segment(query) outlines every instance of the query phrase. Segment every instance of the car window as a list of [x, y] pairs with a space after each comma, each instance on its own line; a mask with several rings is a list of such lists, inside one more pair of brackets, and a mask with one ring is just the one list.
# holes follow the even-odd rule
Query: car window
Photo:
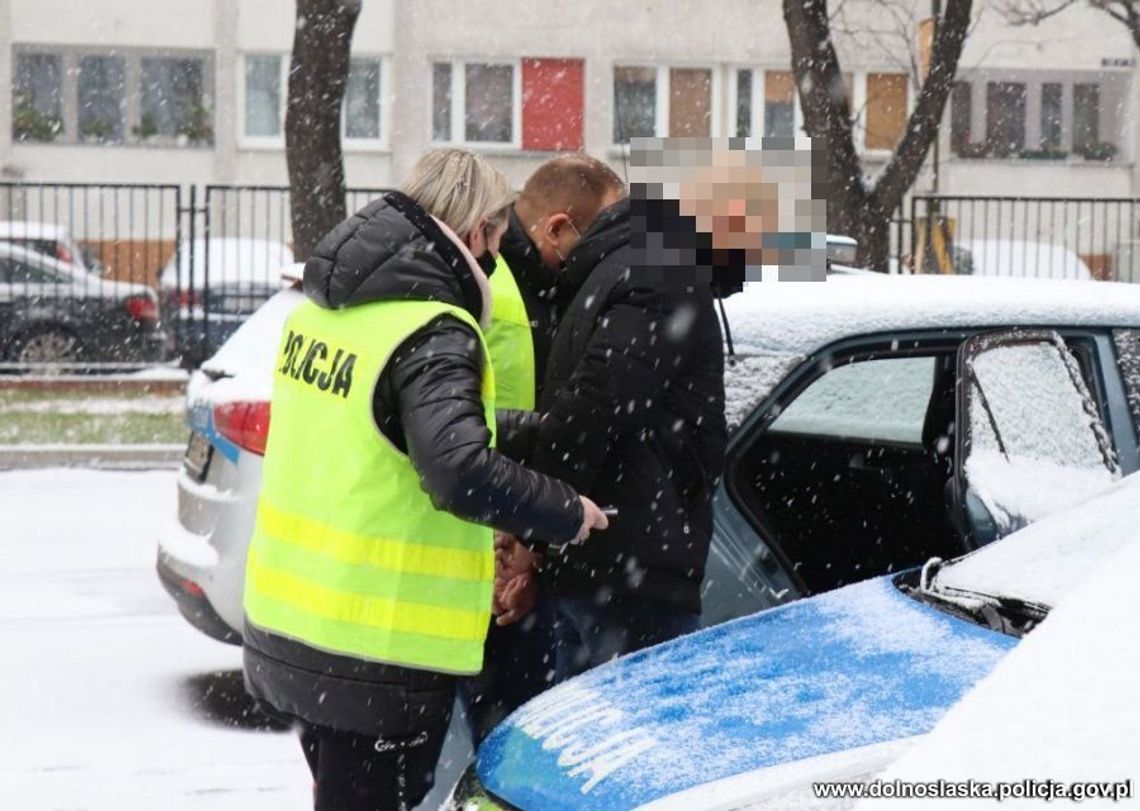
[[45, 268], [9, 257], [0, 260], [0, 280], [13, 284], [31, 284], [60, 281], [58, 277], [53, 273]]
[[814, 382], [780, 413], [769, 429], [773, 432], [912, 444], [921, 444], [925, 418], [933, 386], [934, 358], [927, 356], [864, 360], [835, 367]]
[[1138, 431], [1140, 431], [1140, 330], [1115, 330], [1114, 336], [1118, 357], [1118, 363], [1125, 385], [1129, 407]]
[[1055, 332], [1014, 330], [975, 336], [963, 345], [961, 358], [967, 405], [965, 452], [960, 460], [965, 482], [955, 488], [961, 494], [960, 515], [967, 532], [979, 546], [1010, 533], [1053, 512], [1083, 501], [1110, 485], [1120, 474], [1113, 444], [1075, 354]]
[[1044, 461], [1067, 466], [1093, 468], [1103, 468], [1103, 456], [1087, 412], [1087, 392], [1077, 388], [1058, 348], [1049, 342], [996, 347], [979, 355], [971, 362], [976, 383], [986, 404], [971, 411], [972, 452], [1003, 452], [1007, 457]]

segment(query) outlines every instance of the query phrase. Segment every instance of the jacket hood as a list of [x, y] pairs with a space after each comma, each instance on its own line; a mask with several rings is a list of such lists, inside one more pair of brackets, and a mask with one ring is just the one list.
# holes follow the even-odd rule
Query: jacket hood
[[399, 192], [389, 192], [339, 224], [322, 239], [305, 265], [302, 288], [308, 297], [323, 308], [336, 309], [389, 300], [434, 300], [462, 307], [484, 326], [489, 322], [491, 311], [490, 289], [486, 276], [462, 241], [445, 224], [431, 216], [410, 198]]
[[573, 295], [581, 286], [594, 268], [607, 256], [630, 242], [630, 202], [628, 196], [600, 212], [567, 256], [565, 267], [557, 280], [560, 295]]

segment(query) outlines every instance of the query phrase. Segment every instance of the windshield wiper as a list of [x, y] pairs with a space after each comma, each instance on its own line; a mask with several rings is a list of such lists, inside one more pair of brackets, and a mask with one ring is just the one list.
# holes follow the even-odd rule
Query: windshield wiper
[[899, 586], [904, 592], [916, 599], [1000, 633], [1020, 637], [1032, 630], [1048, 615], [1049, 608], [1041, 604], [1010, 597], [1000, 597], [953, 587], [938, 587], [937, 576], [944, 563], [942, 558], [931, 558], [922, 568], [917, 584], [900, 581]]

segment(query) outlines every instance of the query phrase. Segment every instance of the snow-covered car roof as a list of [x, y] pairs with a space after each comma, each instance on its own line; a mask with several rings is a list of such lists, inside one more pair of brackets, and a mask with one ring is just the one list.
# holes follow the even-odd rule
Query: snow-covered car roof
[[[195, 289], [202, 286], [206, 272], [206, 257], [209, 257], [209, 285], [274, 286], [280, 282], [280, 268], [291, 267], [296, 261], [290, 247], [278, 241], [240, 237], [215, 237], [183, 242], [177, 255], [173, 256], [161, 273], [160, 283], [163, 288], [172, 288], [178, 283], [178, 262], [181, 261], [181, 282], [183, 287], [189, 287], [192, 280]], [[193, 250], [193, 268], [190, 259], [191, 246]]]
[[214, 355], [202, 364], [201, 370], [192, 377], [188, 391], [188, 400], [207, 400], [212, 403], [240, 400], [264, 401], [269, 399], [272, 392], [274, 361], [278, 352], [286, 319], [296, 306], [305, 300], [304, 293], [290, 287], [276, 293], [239, 327]]
[[1019, 325], [1054, 326], [1140, 326], [1140, 286], [1121, 283], [1064, 280], [905, 275], [850, 276], [830, 275], [826, 282], [746, 282], [743, 292], [727, 298], [724, 303], [736, 351], [741, 354], [756, 353], [806, 355], [845, 337], [881, 332], [981, 326], [996, 327]]

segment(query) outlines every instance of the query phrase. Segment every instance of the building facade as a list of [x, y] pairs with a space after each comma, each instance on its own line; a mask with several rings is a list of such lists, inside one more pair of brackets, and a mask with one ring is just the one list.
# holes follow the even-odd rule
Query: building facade
[[[774, 0], [582, 0], [571, 6], [546, 7], [523, 0], [365, 0], [353, 39], [353, 58], [342, 121], [349, 186], [372, 188], [395, 185], [425, 148], [458, 143], [485, 153], [518, 184], [549, 155], [581, 148], [622, 168], [622, 142], [640, 135], [792, 135], [802, 122], [781, 5]], [[206, 0], [168, 4], [147, 0], [0, 0], [0, 119], [0, 173], [5, 181], [282, 185], [287, 182], [283, 130], [289, 59], [295, 22], [292, 0]], [[1137, 130], [1132, 121], [1139, 91], [1132, 40], [1123, 27], [1092, 7], [1075, 7], [1036, 26], [1014, 28], [984, 0], [978, 6], [940, 136], [937, 173], [930, 159], [915, 192], [1096, 197], [1140, 195]], [[919, 27], [929, 8], [925, 0], [837, 3], [832, 26], [855, 123], [856, 143], [869, 176], [881, 168], [905, 126], [919, 80]]]

